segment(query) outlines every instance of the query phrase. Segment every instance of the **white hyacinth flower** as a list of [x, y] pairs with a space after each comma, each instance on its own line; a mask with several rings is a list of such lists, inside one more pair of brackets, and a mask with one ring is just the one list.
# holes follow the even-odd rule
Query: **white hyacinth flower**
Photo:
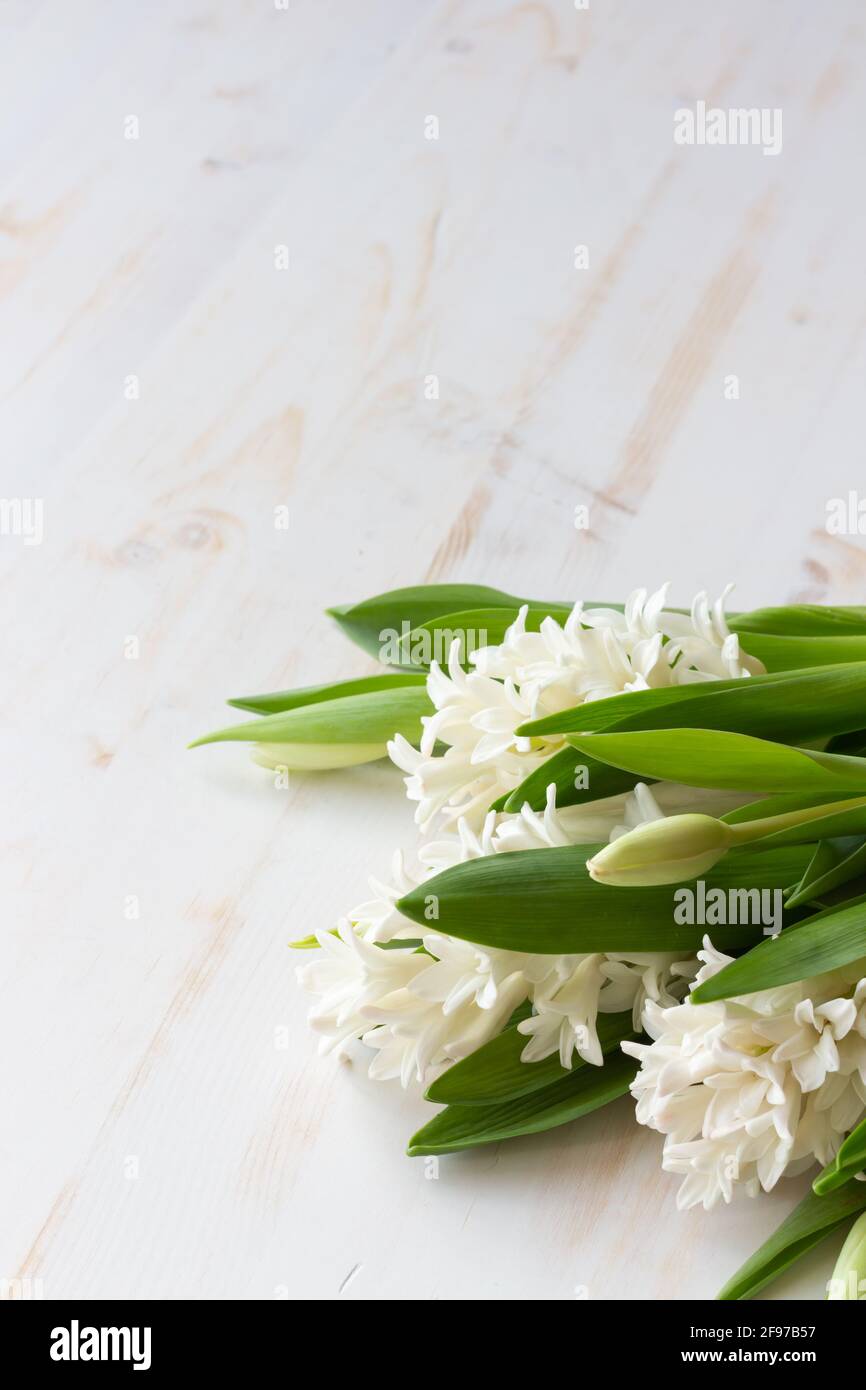
[[379, 1080], [400, 1079], [404, 1089], [414, 1080], [423, 1086], [429, 1084], [451, 1063], [463, 1059], [501, 1031], [514, 1009], [525, 996], [524, 982], [519, 974], [508, 979], [489, 1008], [483, 1010], [471, 999], [447, 1014], [439, 1000], [426, 1001], [410, 989], [400, 990], [367, 1008], [368, 1028], [361, 1036], [363, 1043], [377, 1052], [369, 1068], [369, 1077]]
[[[386, 1079], [399, 1076], [405, 1087], [412, 1078], [425, 1085], [445, 1065], [468, 1055], [501, 1029], [516, 1006], [526, 997], [527, 983], [519, 967], [522, 959], [507, 952], [486, 950], [452, 938], [431, 934], [424, 938], [424, 954], [414, 953], [422, 965], [401, 988], [360, 1008], [367, 1025], [362, 1040], [378, 1052], [369, 1070], [373, 1078]], [[390, 951], [381, 954], [406, 954]], [[381, 1025], [371, 1030], [369, 1024]]]
[[[827, 1164], [866, 1105], [866, 981], [862, 960], [847, 969], [775, 989], [700, 1005], [687, 1002], [668, 1007], [648, 1001], [643, 1021], [652, 1043], [623, 1043], [623, 1049], [642, 1063], [632, 1086], [639, 1121], [665, 1134], [663, 1169], [683, 1175], [677, 1201], [680, 1208], [701, 1204], [708, 1210], [720, 1200], [730, 1202], [738, 1186], [750, 1195], [771, 1190], [784, 1173], [793, 1174], [814, 1163]], [[696, 984], [716, 974], [730, 961], [706, 940]]]
[[[563, 625], [547, 616], [536, 633], [526, 631], [527, 607], [522, 608], [500, 644], [479, 648], [469, 656], [475, 670], [463, 671], [459, 639], [452, 644], [446, 672], [432, 662], [427, 688], [436, 712], [425, 718], [420, 750], [398, 735], [387, 747], [392, 760], [406, 773], [407, 795], [417, 803], [416, 820], [426, 832], [440, 816], [450, 823], [463, 818], [474, 828], [479, 828], [491, 803], [514, 789], [565, 743], [561, 734], [530, 738], [515, 733], [522, 724], [591, 701], [625, 692], [727, 677], [746, 677], [764, 670], [762, 664], [741, 652], [736, 635], [729, 632], [724, 616], [725, 593], [712, 608], [705, 592], [696, 596], [689, 616], [665, 610], [666, 585], [650, 596], [638, 589], [629, 597], [623, 611], [575, 607]], [[445, 753], [436, 753], [436, 745], [445, 745]]]
[[530, 999], [535, 1013], [520, 1026], [528, 1038], [522, 1057], [529, 1063], [557, 1053], [568, 1067], [575, 1052], [585, 1061], [600, 1066], [602, 1057], [596, 1030], [596, 1014], [631, 1010], [637, 1026], [647, 1000], [669, 1005], [681, 997], [699, 962], [680, 962], [672, 953], [555, 955], [522, 953], [482, 947], [435, 932], [423, 937], [424, 954], [400, 940], [418, 941], [418, 927], [396, 911], [396, 900], [429, 877], [462, 862], [491, 854], [595, 842], [622, 823], [639, 824], [642, 816], [661, 816], [660, 802], [672, 810], [686, 809], [694, 797], [718, 811], [732, 804], [730, 795], [663, 784], [652, 794], [646, 786], [588, 807], [555, 808], [555, 787], [549, 787], [545, 812], [538, 814], [526, 807], [519, 815], [488, 814], [478, 832], [462, 819], [455, 830], [422, 845], [418, 872], [408, 869], [399, 853], [393, 858], [391, 882], [370, 881], [374, 897], [353, 910], [340, 926], [338, 936], [320, 934], [327, 959], [298, 969], [301, 985], [320, 998], [310, 1014], [311, 1025], [323, 1036], [322, 1049], [341, 1048], [349, 1039], [360, 1038], [377, 1052], [370, 1069], [371, 1076], [427, 1083], [447, 1064], [467, 1055], [502, 1028], [519, 1002]]
[[575, 1051], [588, 1063], [599, 1066], [604, 1061], [596, 1030], [600, 994], [604, 978], [601, 968], [604, 956], [597, 953], [576, 958], [578, 962], [564, 980], [559, 978], [556, 970], [533, 992], [534, 1014], [517, 1025], [519, 1031], [530, 1038], [520, 1057], [527, 1062], [539, 1061], [558, 1053], [561, 1066], [569, 1069]]
[[395, 905], [397, 900], [411, 891], [421, 879], [422, 875], [415, 875], [406, 868], [402, 853], [398, 850], [393, 854], [390, 880], [381, 880], [371, 876], [368, 881], [374, 897], [356, 906], [348, 915], [348, 920], [366, 941], [371, 943], [386, 942], [400, 936], [417, 938], [417, 929], [398, 912]]
[[369, 1025], [362, 1010], [406, 986], [425, 966], [425, 958], [413, 949], [382, 950], [366, 941], [354, 931], [350, 923], [344, 920], [336, 933], [321, 932], [316, 935], [322, 952], [296, 971], [302, 987], [321, 998], [307, 1016], [311, 1028], [321, 1035], [319, 1052], [339, 1051], [344, 1042], [361, 1034]]

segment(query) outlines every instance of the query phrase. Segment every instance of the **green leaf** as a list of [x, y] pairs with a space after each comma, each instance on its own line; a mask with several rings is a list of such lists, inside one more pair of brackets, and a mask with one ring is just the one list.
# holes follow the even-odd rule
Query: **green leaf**
[[812, 667], [821, 667], [832, 664], [858, 662], [866, 659], [866, 635], [846, 636], [788, 636], [753, 633], [745, 634], [742, 645], [745, 651], [763, 663], [770, 673], [779, 673]]
[[[599, 730], [618, 731], [675, 726], [704, 727], [776, 735], [779, 722], [779, 675], [774, 675], [623, 693], [522, 725], [517, 732], [532, 736], [567, 732], [579, 724], [583, 732]], [[610, 767], [606, 775], [602, 770], [605, 764], [572, 746], [560, 750], [526, 778], [504, 802], [504, 810], [518, 812], [526, 802], [536, 811], [545, 807], [547, 786], [554, 781], [557, 788], [557, 807], [580, 804], [628, 791], [640, 780], [656, 780]], [[835, 667], [821, 673], [807, 672], [796, 684], [797, 704], [792, 708], [791, 733], [804, 738], [813, 734], [816, 720], [826, 725], [828, 718], [826, 701], [835, 699], [836, 718], [853, 722], [862, 717], [862, 703], [866, 696], [866, 666], [864, 662], [860, 681], [840, 680]], [[579, 766], [588, 767], [587, 786], [575, 788], [575, 773]], [[840, 685], [851, 690], [848, 704], [840, 696]]]
[[453, 1105], [438, 1114], [413, 1136], [407, 1150], [409, 1156], [447, 1153], [543, 1131], [572, 1121], [626, 1094], [636, 1071], [634, 1060], [620, 1054], [611, 1056], [602, 1067], [583, 1067], [543, 1089], [493, 1105]]
[[[406, 623], [410, 631], [433, 619], [480, 610], [507, 608], [515, 616], [522, 603], [529, 602], [532, 607], [566, 615], [573, 605], [568, 601], [527, 600], [487, 586], [467, 584], [432, 584], [395, 589], [349, 605], [339, 605], [327, 610], [351, 639], [378, 658], [383, 640], [382, 633], [389, 631], [402, 635]], [[789, 608], [763, 609], [748, 613], [731, 615], [730, 626], [739, 633], [765, 633], [795, 636], [855, 637], [866, 634], [866, 609], [794, 606]], [[607, 607], [622, 611], [622, 604], [587, 602], [587, 607]], [[748, 640], [743, 640], [744, 649], [750, 650]]]
[[[319, 940], [315, 934], [311, 934], [305, 937], [296, 939], [288, 943], [290, 949], [297, 950], [306, 950], [321, 949]], [[337, 928], [330, 929], [330, 935], [337, 935]]]
[[[592, 881], [585, 864], [601, 847], [599, 845], [521, 851], [475, 859], [455, 866], [423, 882], [396, 904], [404, 915], [428, 929], [432, 920], [437, 930], [483, 945], [541, 953], [560, 953], [674, 951], [692, 955], [700, 946], [705, 927], [677, 924], [674, 919], [676, 885], [646, 888], [613, 887]], [[780, 850], [732, 850], [704, 879], [708, 887], [784, 889], [800, 877], [810, 856], [808, 850], [794, 847]], [[761, 925], [737, 924], [713, 929], [713, 939], [719, 950], [742, 949], [761, 937]]]
[[851, 850], [862, 841], [856, 837], [846, 837], [837, 839], [822, 839], [815, 845], [813, 855], [799, 883], [786, 893], [786, 903], [790, 904], [791, 899], [806, 894], [804, 902], [813, 902], [817, 896], [813, 886], [822, 880], [827, 873], [836, 868]]
[[[827, 1165], [813, 1182], [813, 1192], [820, 1197], [825, 1197], [850, 1182], [859, 1174], [866, 1170], [866, 1115], [843, 1142], [833, 1161]], [[866, 1183], [861, 1183], [859, 1187], [866, 1187]]]
[[[489, 645], [501, 641], [507, 628], [516, 619], [520, 607], [528, 603], [532, 616], [550, 614], [563, 624], [574, 606], [570, 601], [525, 599], [482, 585], [440, 584], [417, 586], [390, 591], [353, 605], [341, 605], [327, 610], [350, 638], [379, 659], [384, 642], [395, 635], [404, 641], [412, 633], [422, 628], [435, 637], [437, 629], [469, 628], [475, 630], [487, 626]], [[604, 607], [623, 612], [623, 604], [587, 603], [586, 607]]]
[[595, 701], [519, 726], [518, 734], [532, 736], [555, 733], [586, 732], [613, 727], [621, 730], [681, 727], [699, 727], [745, 733], [781, 741], [810, 741], [829, 734], [847, 732], [862, 727], [866, 693], [866, 661], [813, 669], [625, 693]]
[[637, 774], [688, 785], [720, 789], [773, 792], [827, 790], [829, 801], [835, 791], [866, 790], [866, 759], [796, 748], [747, 735], [700, 728], [682, 728], [569, 736], [570, 743], [582, 751]]
[[395, 589], [351, 605], [332, 607], [327, 610], [349, 638], [378, 659], [383, 644], [391, 632], [399, 637], [431, 619], [472, 609], [506, 608], [516, 613], [524, 600], [487, 586], [456, 584], [431, 584]]
[[773, 937], [766, 938], [694, 990], [690, 996], [692, 1003], [699, 1004], [755, 992], [798, 981], [839, 968], [866, 956], [866, 903], [854, 901], [841, 907], [820, 913]]
[[427, 676], [422, 672], [406, 672], [381, 673], [369, 676], [259, 695], [234, 698], [227, 701], [230, 706], [260, 714], [271, 714], [354, 695], [383, 690], [424, 685]]
[[[754, 632], [809, 637], [866, 635], [866, 607], [854, 606], [792, 605], [791, 606], [762, 608], [735, 615], [728, 625], [738, 633]], [[743, 641], [744, 649], [751, 651], [748, 642]]]
[[846, 1226], [850, 1218], [866, 1208], [866, 1184], [855, 1183], [831, 1195], [819, 1197], [810, 1192], [772, 1234], [725, 1285], [718, 1295], [718, 1300], [733, 1301], [749, 1299], [834, 1232]]
[[421, 736], [421, 717], [433, 712], [433, 705], [421, 684], [342, 697], [262, 717], [253, 721], [219, 730], [195, 741], [190, 747], [221, 741], [243, 741], [259, 743], [308, 743], [383, 744], [398, 732], [415, 744]]
[[862, 876], [866, 871], [866, 839], [862, 836], [852, 836], [820, 841], [801, 881], [786, 899], [786, 906], [794, 907], [814, 900], [833, 890]]
[[[421, 939], [402, 938], [376, 942], [377, 947], [383, 951], [412, 949], [418, 954], [428, 954]], [[306, 937], [294, 940], [288, 943], [290, 949], [301, 950], [320, 949], [320, 943], [315, 933]], [[328, 935], [337, 936], [339, 933], [337, 928], [328, 929]]]
[[[527, 801], [533, 809], [544, 810], [548, 785], [553, 781], [556, 785], [556, 805], [558, 809], [572, 805], [582, 804], [629, 791], [642, 779], [636, 775], [610, 766], [573, 748], [568, 747], [560, 750], [533, 772], [509, 795], [503, 798], [503, 809], [509, 812], [519, 812]], [[578, 769], [582, 769], [581, 782], [585, 781], [585, 786], [576, 786]]]
[[[521, 1053], [531, 1039], [513, 1027], [505, 1030], [469, 1056], [453, 1065], [428, 1088], [425, 1099], [442, 1104], [488, 1104], [518, 1097], [545, 1087], [588, 1064], [575, 1052], [571, 1068], [563, 1070], [557, 1054], [533, 1064], [521, 1062]], [[631, 1011], [614, 1014], [598, 1014], [597, 1033], [603, 1054], [614, 1051], [624, 1039], [633, 1040], [640, 1035], [634, 1031]]]

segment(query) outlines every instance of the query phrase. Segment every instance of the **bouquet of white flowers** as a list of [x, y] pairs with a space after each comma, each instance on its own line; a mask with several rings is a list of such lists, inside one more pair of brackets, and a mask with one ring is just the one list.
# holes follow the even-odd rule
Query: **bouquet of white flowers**
[[[567, 1124], [631, 1090], [638, 1121], [664, 1134], [663, 1167], [682, 1176], [677, 1202], [705, 1206], [769, 1190], [784, 1176], [821, 1164], [812, 1192], [725, 1287], [722, 1298], [747, 1298], [866, 1205], [866, 1030], [866, 608], [794, 606], [724, 616], [725, 595], [713, 606], [701, 592], [688, 611], [666, 607], [667, 589], [634, 592], [623, 605], [542, 603], [479, 586], [435, 585], [395, 591], [330, 612], [347, 634], [388, 668], [375, 676], [230, 701], [257, 717], [196, 741], [248, 740], [257, 762], [277, 773], [352, 765], [388, 756], [402, 770], [421, 840], [411, 863], [396, 852], [388, 879], [371, 879], [372, 896], [332, 928], [292, 944], [313, 954], [297, 974], [314, 1001], [309, 1018], [325, 1052], [362, 1044], [372, 1051], [370, 1076], [420, 1085], [441, 1110], [409, 1141], [409, 1155], [443, 1154]], [[866, 1298], [866, 1215], [861, 1215], [845, 1243], [829, 1293], [833, 1298]]]

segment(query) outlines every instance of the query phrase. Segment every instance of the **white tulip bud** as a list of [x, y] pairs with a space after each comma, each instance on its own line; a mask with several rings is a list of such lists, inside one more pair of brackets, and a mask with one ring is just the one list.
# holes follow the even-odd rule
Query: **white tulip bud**
[[587, 865], [591, 877], [598, 882], [618, 886], [652, 886], [683, 882], [697, 877], [711, 868], [723, 857], [734, 841], [733, 831], [726, 823], [702, 814], [684, 814], [654, 821], [636, 828], [603, 848]]
[[287, 771], [313, 771], [334, 769], [352, 766], [376, 760], [385, 757], [387, 750], [385, 744], [355, 743], [350, 744], [318, 742], [272, 743], [256, 744], [252, 753], [253, 761], [266, 768], [276, 770], [284, 767]]

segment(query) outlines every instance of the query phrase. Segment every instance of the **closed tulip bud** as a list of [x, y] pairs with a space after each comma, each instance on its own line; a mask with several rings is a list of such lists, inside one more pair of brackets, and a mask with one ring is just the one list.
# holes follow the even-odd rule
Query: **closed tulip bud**
[[866, 1300], [866, 1212], [860, 1216], [851, 1229], [841, 1251], [832, 1277], [828, 1285], [828, 1300]]
[[[386, 757], [388, 741], [398, 735], [417, 746], [421, 739], [424, 719], [434, 708], [423, 684], [414, 684], [363, 690], [344, 696], [311, 698], [310, 702], [260, 715], [257, 719], [215, 731], [194, 741], [189, 747], [221, 742], [239, 741], [255, 744], [254, 761], [275, 771], [313, 771], [349, 767]], [[263, 709], [268, 702], [294, 698], [291, 692], [279, 692], [247, 702]], [[309, 692], [299, 691], [300, 698]]]
[[587, 865], [591, 877], [600, 883], [618, 886], [644, 887], [681, 882], [697, 877], [711, 868], [724, 856], [734, 841], [734, 835], [728, 824], [706, 815], [690, 813], [650, 822], [627, 833], [603, 848]]
[[314, 771], [335, 769], [357, 765], [385, 757], [387, 750], [385, 744], [355, 743], [262, 743], [255, 746], [252, 755], [253, 761], [266, 768], [276, 770], [283, 768], [289, 771]]

